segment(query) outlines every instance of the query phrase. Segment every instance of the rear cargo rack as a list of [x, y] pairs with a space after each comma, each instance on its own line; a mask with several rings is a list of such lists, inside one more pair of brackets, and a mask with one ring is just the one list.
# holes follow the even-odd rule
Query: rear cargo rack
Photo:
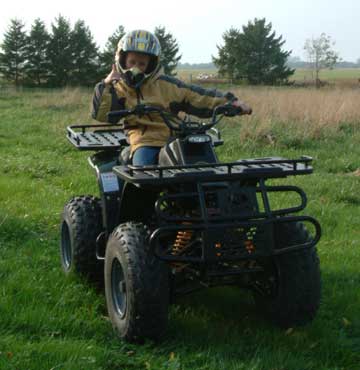
[[67, 138], [74, 146], [80, 150], [116, 150], [125, 145], [128, 145], [127, 141], [121, 126], [108, 124], [94, 124], [92, 125], [89, 124], [85, 125], [72, 125], [67, 128]]
[[249, 159], [245, 159], [229, 163], [221, 163], [194, 165], [172, 166], [147, 166], [139, 167], [130, 165], [128, 166], [117, 166], [112, 169], [119, 177], [131, 183], [138, 184], [159, 184], [159, 180], [163, 183], [170, 183], [208, 181], [218, 181], [235, 180], [247, 178], [271, 178], [284, 177], [292, 175], [301, 175], [313, 173], [313, 169], [310, 165], [312, 158], [307, 156], [303, 156], [298, 159], [290, 159], [275, 157]]

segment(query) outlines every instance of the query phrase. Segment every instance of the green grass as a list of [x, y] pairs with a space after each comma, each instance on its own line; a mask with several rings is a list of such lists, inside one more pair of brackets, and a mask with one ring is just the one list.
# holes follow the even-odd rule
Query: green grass
[[290, 124], [286, 131], [282, 125], [272, 126], [278, 140], [271, 145], [261, 141], [239, 141], [241, 124], [233, 121], [222, 127], [226, 144], [219, 152], [222, 159], [229, 160], [256, 156], [279, 155], [293, 157], [305, 154], [315, 157], [315, 175], [292, 178], [281, 182], [299, 185], [307, 192], [309, 200], [307, 213], [319, 219], [323, 228], [323, 236], [318, 248], [321, 261], [323, 284], [323, 301], [317, 317], [311, 325], [289, 331], [277, 329], [263, 319], [255, 309], [249, 294], [232, 288], [208, 290], [184, 298], [171, 308], [168, 335], [161, 344], [148, 343], [142, 346], [129, 345], [119, 340], [113, 332], [107, 316], [104, 295], [77, 278], [66, 278], [61, 271], [59, 256], [59, 220], [63, 205], [72, 195], [97, 193], [95, 177], [86, 161], [87, 153], [79, 153], [67, 143], [64, 129], [69, 123], [90, 122], [88, 111], [92, 92], [76, 90], [42, 92], [34, 90], [25, 91], [0, 94], [1, 121], [0, 126], [0, 272], [0, 370], [53, 370], [188, 369], [321, 370], [359, 369], [360, 359], [360, 254], [359, 250], [360, 240], [360, 178], [353, 173], [360, 167], [360, 122], [346, 122], [335, 132], [323, 133], [318, 140], [301, 138]]

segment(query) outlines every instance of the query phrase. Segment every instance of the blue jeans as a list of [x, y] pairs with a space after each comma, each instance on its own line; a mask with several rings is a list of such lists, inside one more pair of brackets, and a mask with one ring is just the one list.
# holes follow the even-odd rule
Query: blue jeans
[[159, 147], [144, 146], [139, 148], [134, 152], [132, 160], [132, 164], [136, 166], [153, 165], [159, 164], [158, 163], [158, 158], [159, 152], [161, 148]]

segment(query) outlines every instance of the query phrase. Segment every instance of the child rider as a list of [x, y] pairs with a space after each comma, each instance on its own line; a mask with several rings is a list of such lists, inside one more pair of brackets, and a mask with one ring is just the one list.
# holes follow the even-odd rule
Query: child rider
[[[237, 107], [241, 107], [243, 114], [251, 114], [251, 108], [239, 100], [230, 92], [224, 94], [215, 90], [204, 89], [200, 87], [186, 84], [178, 79], [164, 74], [160, 61], [161, 48], [157, 37], [148, 31], [140, 30], [135, 30], [122, 37], [118, 44], [115, 56], [115, 62], [109, 75], [101, 82], [96, 85], [93, 100], [92, 117], [98, 121], [114, 123], [108, 120], [107, 113], [113, 110], [130, 109], [141, 103], [162, 108], [176, 114], [180, 111], [203, 118], [211, 117], [213, 109], [217, 106], [228, 102]], [[161, 148], [167, 141], [170, 135], [170, 131], [158, 114], [151, 114], [143, 117], [129, 116], [123, 124], [128, 137], [133, 165], [139, 166], [157, 164], [158, 155]]]

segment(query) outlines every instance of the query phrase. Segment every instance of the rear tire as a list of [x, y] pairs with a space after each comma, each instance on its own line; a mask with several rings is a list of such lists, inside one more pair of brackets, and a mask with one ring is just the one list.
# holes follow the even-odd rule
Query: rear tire
[[120, 337], [130, 342], [141, 342], [145, 339], [158, 340], [164, 333], [167, 326], [169, 299], [169, 282], [167, 265], [148, 251], [148, 238], [149, 234], [145, 226], [140, 223], [129, 222], [119, 225], [111, 235], [107, 244], [105, 262], [105, 291], [108, 311], [110, 319], [114, 328]]
[[66, 274], [76, 273], [87, 278], [92, 282], [101, 283], [103, 280], [103, 263], [96, 258], [96, 239], [103, 229], [102, 224], [102, 217], [100, 201], [97, 197], [88, 196], [79, 196], [72, 199], [65, 205], [62, 216], [61, 225], [61, 235], [60, 250], [61, 264], [63, 269]]
[[[313, 320], [319, 308], [321, 295], [321, 280], [319, 260], [315, 246], [310, 249], [306, 249], [277, 256], [263, 265], [265, 271], [261, 274], [255, 284], [257, 288], [254, 294], [255, 301], [260, 310], [276, 324], [281, 327], [286, 328], [298, 325], [304, 325]], [[305, 227], [301, 222], [296, 223], [281, 223], [276, 225], [275, 229], [276, 249], [280, 249], [292, 245], [305, 243], [311, 239]]]

